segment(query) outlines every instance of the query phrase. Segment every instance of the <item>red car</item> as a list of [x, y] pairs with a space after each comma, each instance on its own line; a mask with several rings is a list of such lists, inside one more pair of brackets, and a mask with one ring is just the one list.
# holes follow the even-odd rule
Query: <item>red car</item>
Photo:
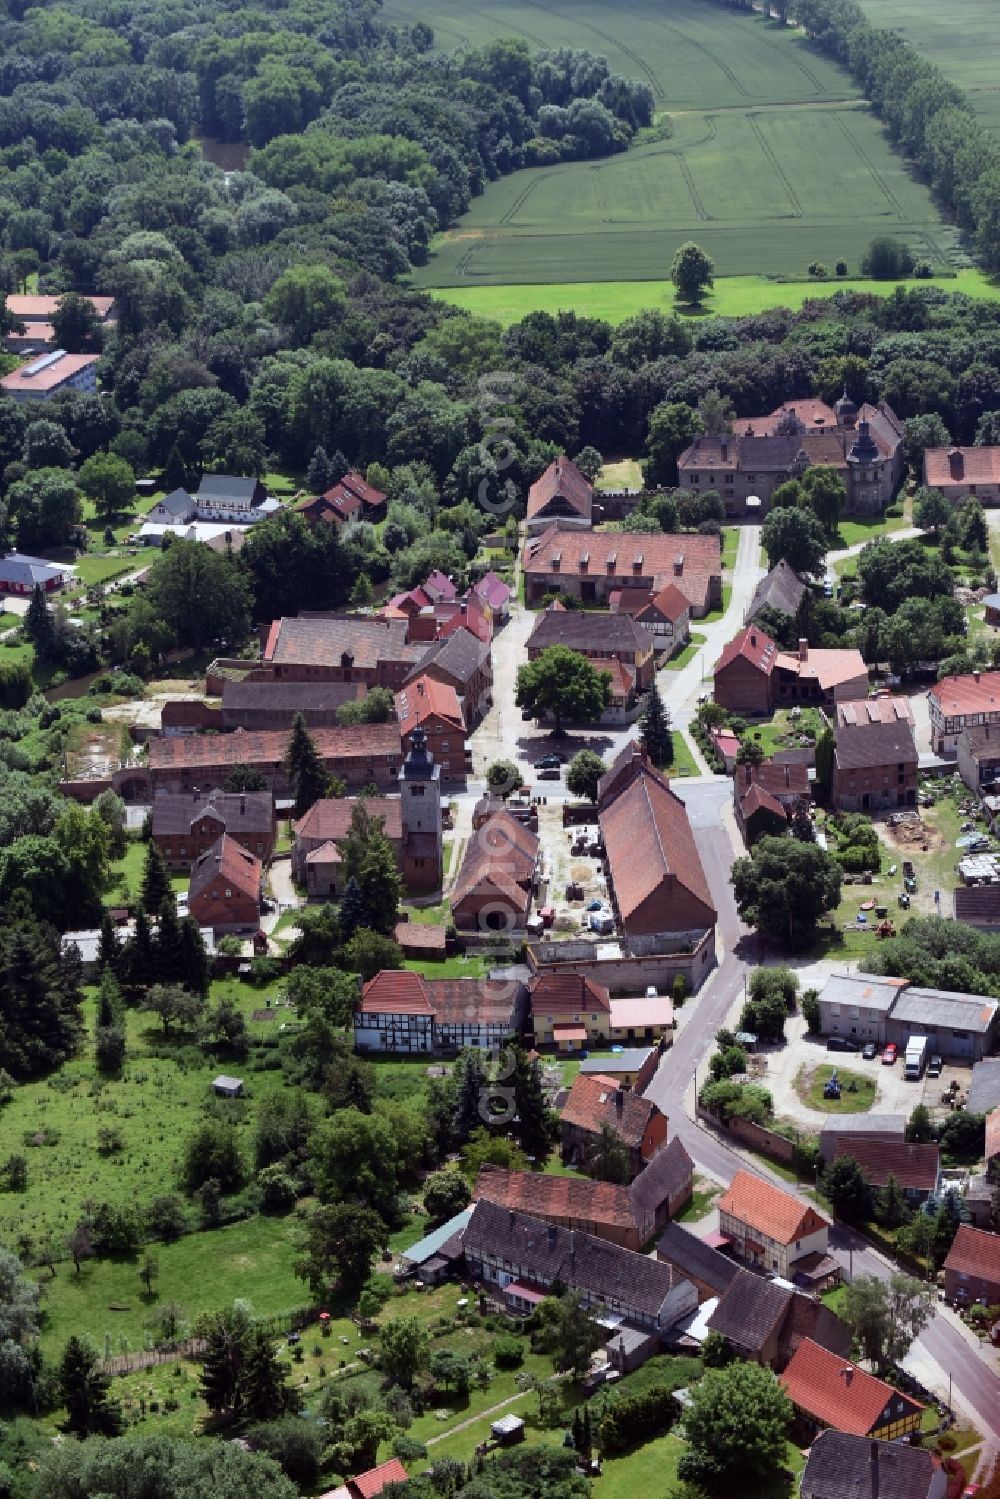
[[896, 1043], [891, 1042], [886, 1045], [881, 1058], [882, 1065], [893, 1065], [897, 1057], [897, 1048]]

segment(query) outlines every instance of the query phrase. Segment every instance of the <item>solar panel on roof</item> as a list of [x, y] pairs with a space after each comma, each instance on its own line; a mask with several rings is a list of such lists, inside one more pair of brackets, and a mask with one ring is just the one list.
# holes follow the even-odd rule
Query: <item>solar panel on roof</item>
[[23, 376], [32, 376], [48, 368], [66, 356], [66, 350], [59, 349], [45, 354], [28, 364], [22, 371]]

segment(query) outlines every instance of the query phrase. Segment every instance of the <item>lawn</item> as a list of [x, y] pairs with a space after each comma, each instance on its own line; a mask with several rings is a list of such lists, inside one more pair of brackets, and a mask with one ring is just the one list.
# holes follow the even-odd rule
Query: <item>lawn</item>
[[679, 729], [675, 728], [673, 734], [674, 759], [669, 771], [670, 776], [700, 776], [701, 771], [696, 761], [686, 734]]
[[677, 1464], [686, 1444], [677, 1436], [669, 1434], [654, 1439], [627, 1455], [602, 1460], [602, 1474], [592, 1485], [591, 1492], [595, 1499], [635, 1499], [636, 1495], [662, 1494], [677, 1477]]
[[260, 1216], [216, 1230], [187, 1235], [174, 1243], [151, 1246], [160, 1267], [152, 1298], [147, 1298], [138, 1274], [142, 1253], [131, 1259], [95, 1259], [84, 1263], [79, 1276], [67, 1262], [60, 1263], [53, 1281], [45, 1269], [37, 1272], [43, 1290], [46, 1321], [42, 1336], [43, 1353], [60, 1348], [71, 1331], [88, 1336], [99, 1350], [117, 1354], [144, 1347], [145, 1326], [155, 1315], [157, 1306], [176, 1301], [188, 1319], [205, 1310], [220, 1309], [239, 1297], [250, 1299], [257, 1315], [274, 1315], [309, 1303], [308, 1287], [293, 1272], [299, 1229], [293, 1217], [275, 1218]]
[[696, 1173], [693, 1193], [691, 1198], [678, 1213], [674, 1214], [674, 1221], [683, 1223], [697, 1221], [705, 1217], [720, 1194], [722, 1189]]
[[815, 739], [825, 726], [817, 709], [806, 707], [795, 711], [795, 717], [791, 716], [793, 710], [780, 709], [776, 711], [771, 721], [766, 723], [751, 722], [747, 735], [760, 744], [766, 756], [771, 756], [778, 750], [801, 747], [799, 741], [802, 736], [806, 736], [811, 732]]
[[487, 964], [483, 956], [455, 954], [442, 960], [426, 959], [422, 960], [412, 959], [406, 961], [404, 967], [432, 978], [480, 978], [486, 976]]
[[[431, 288], [433, 296], [480, 316], [496, 320], [507, 326], [538, 310], [554, 315], [561, 311], [572, 311], [582, 317], [600, 318], [614, 325], [650, 308], [679, 312], [683, 316], [747, 316], [782, 306], [797, 310], [809, 299], [831, 297], [839, 290], [848, 289], [888, 295], [892, 287], [851, 277], [842, 281], [816, 282], [801, 280], [782, 281], [758, 275], [719, 276], [700, 310], [674, 305], [674, 289], [670, 281], [654, 280], [567, 282], [486, 285]], [[934, 285], [945, 291], [957, 292], [988, 301], [1000, 300], [1000, 279], [989, 278], [977, 270], [961, 270], [954, 276], [940, 276], [928, 281], [907, 281], [909, 287]]]
[[837, 549], [847, 548], [905, 528], [908, 523], [903, 515], [895, 517], [878, 516], [866, 519], [842, 519], [838, 527]]
[[723, 567], [731, 569], [735, 564], [739, 543], [740, 531], [738, 527], [731, 526], [722, 528], [722, 548], [721, 559]]
[[[860, 1113], [870, 1111], [876, 1095], [876, 1080], [874, 1075], [849, 1070], [838, 1063], [821, 1065], [811, 1069], [803, 1067], [795, 1078], [795, 1086], [798, 1096], [807, 1107], [826, 1113]], [[823, 1087], [835, 1071], [844, 1090], [838, 1100], [823, 1097]], [[853, 1083], [856, 1091], [848, 1091]]]
[[644, 484], [640, 460], [631, 458], [616, 460], [610, 460], [605, 463], [595, 482], [594, 490], [641, 489]]
[[694, 658], [701, 646], [705, 643], [706, 637], [698, 632], [692, 632], [689, 637], [688, 643], [684, 646], [664, 664], [664, 669], [674, 671], [682, 669]]
[[103, 554], [84, 553], [75, 563], [78, 579], [85, 588], [102, 584], [136, 570], [146, 565], [142, 558]]

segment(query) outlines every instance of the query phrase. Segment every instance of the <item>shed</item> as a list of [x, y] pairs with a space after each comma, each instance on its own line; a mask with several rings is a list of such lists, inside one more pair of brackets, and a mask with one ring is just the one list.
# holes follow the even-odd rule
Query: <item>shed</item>
[[525, 1423], [522, 1417], [509, 1413], [491, 1423], [491, 1437], [502, 1446], [511, 1446], [523, 1441], [525, 1437]]
[[218, 1075], [213, 1082], [212, 1086], [215, 1096], [231, 1098], [241, 1097], [243, 1093], [243, 1080], [227, 1075]]
[[993, 593], [984, 597], [983, 602], [985, 609], [985, 623], [990, 626], [1000, 626], [1000, 594]]

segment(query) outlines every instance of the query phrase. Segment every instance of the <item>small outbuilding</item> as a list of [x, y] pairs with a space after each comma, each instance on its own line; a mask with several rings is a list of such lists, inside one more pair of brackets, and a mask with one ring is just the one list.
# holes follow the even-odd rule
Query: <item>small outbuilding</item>
[[491, 1437], [502, 1446], [512, 1446], [525, 1440], [525, 1423], [523, 1418], [513, 1414], [506, 1414], [497, 1420], [491, 1423]]
[[985, 623], [990, 626], [1000, 627], [1000, 593], [993, 593], [986, 596], [983, 600], [985, 611]]
[[212, 1085], [215, 1096], [229, 1098], [237, 1098], [243, 1096], [243, 1080], [227, 1075], [219, 1075], [214, 1080]]

